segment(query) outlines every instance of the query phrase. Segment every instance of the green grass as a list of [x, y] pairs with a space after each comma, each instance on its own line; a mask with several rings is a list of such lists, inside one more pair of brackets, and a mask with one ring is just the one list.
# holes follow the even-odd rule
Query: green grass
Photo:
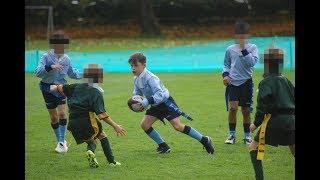
[[[112, 38], [94, 39], [75, 39], [71, 41], [69, 48], [70, 51], [87, 52], [115, 51], [116, 50], [139, 50], [149, 48], [167, 48], [179, 45], [184, 45], [197, 44], [207, 42], [214, 40], [222, 40], [215, 38], [216, 39], [200, 38], [180, 38], [176, 39], [162, 38]], [[25, 50], [32, 50], [36, 49], [41, 50], [46, 50], [50, 47], [47, 40], [33, 40], [31, 41], [26, 41]]]
[[[215, 155], [211, 156], [206, 153], [199, 142], [181, 133], [175, 131], [169, 124], [164, 125], [160, 122], [154, 123], [154, 128], [161, 133], [172, 149], [172, 153], [165, 155], [159, 155], [155, 153], [155, 144], [144, 132], [140, 127], [140, 122], [144, 114], [131, 112], [125, 103], [132, 93], [132, 74], [106, 73], [103, 86], [105, 90], [104, 98], [106, 108], [116, 122], [123, 125], [127, 131], [127, 136], [117, 137], [111, 127], [103, 122], [103, 127], [110, 140], [116, 160], [122, 163], [121, 167], [108, 167], [99, 142], [97, 147], [96, 155], [101, 167], [94, 169], [89, 168], [85, 156], [86, 144], [77, 145], [69, 132], [66, 137], [71, 146], [67, 154], [58, 154], [53, 151], [56, 145], [54, 134], [49, 122], [49, 115], [45, 107], [44, 101], [38, 87], [39, 79], [31, 74], [25, 73], [25, 113], [26, 117], [25, 138], [25, 179], [136, 179], [244, 179], [254, 179], [254, 174], [247, 146], [243, 144], [241, 140], [243, 135], [242, 120], [240, 112], [238, 112], [237, 141], [236, 145], [229, 145], [223, 144], [227, 134], [227, 113], [225, 109], [224, 90], [220, 73], [161, 73], [157, 74], [173, 96], [180, 107], [196, 120], [191, 121], [181, 118], [182, 122], [191, 126], [203, 133], [212, 137], [216, 150]], [[277, 148], [267, 145], [264, 163], [264, 174], [266, 179], [295, 179], [295, 160], [291, 155], [288, 147], [281, 146]], [[255, 88], [255, 99], [258, 82], [262, 79], [262, 72], [255, 72], [254, 78]], [[295, 71], [284, 73], [293, 83], [295, 79]], [[68, 82], [76, 82], [74, 79]]]

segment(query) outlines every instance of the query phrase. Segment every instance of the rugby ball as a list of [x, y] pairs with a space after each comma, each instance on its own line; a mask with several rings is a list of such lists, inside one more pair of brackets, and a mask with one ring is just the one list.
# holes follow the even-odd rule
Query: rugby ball
[[139, 95], [135, 95], [131, 97], [127, 102], [128, 107], [133, 111], [136, 112], [143, 112], [145, 110], [141, 105], [142, 101], [146, 98], [144, 97]]

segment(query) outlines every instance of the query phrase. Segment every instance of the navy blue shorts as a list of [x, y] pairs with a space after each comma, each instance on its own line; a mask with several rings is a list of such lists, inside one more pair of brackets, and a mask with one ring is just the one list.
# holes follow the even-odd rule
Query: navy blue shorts
[[[150, 108], [146, 111], [146, 115], [152, 116], [158, 118], [159, 120], [163, 120], [165, 118], [169, 121], [176, 118], [180, 116], [178, 113], [170, 110], [169, 109], [165, 103], [161, 103], [161, 104], [155, 106], [151, 106], [151, 108]], [[169, 100], [170, 100], [176, 105], [177, 105], [172, 97], [170, 95]]]
[[50, 90], [50, 85], [52, 85], [53, 84], [49, 84], [41, 82], [40, 81], [39, 86], [41, 91], [45, 102], [46, 104], [47, 109], [54, 109], [59, 105], [66, 104], [66, 97], [56, 92], [56, 93], [51, 92], [53, 93], [48, 92], [49, 88]]
[[46, 104], [47, 109], [54, 109], [59, 105], [66, 104], [66, 98], [64, 99], [59, 98], [48, 92], [42, 91], [41, 91], [45, 102]]
[[229, 85], [228, 88], [229, 88], [228, 93], [228, 101], [239, 101], [239, 106], [246, 107], [251, 107], [253, 103], [253, 82], [251, 78], [244, 83], [239, 86]]

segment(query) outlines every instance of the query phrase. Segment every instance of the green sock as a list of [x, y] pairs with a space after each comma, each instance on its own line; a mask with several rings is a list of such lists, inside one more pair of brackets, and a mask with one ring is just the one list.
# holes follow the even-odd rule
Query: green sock
[[110, 144], [107, 137], [104, 138], [100, 140], [102, 148], [107, 159], [109, 163], [114, 163], [115, 161], [114, 162], [114, 157], [111, 149]]
[[94, 152], [96, 148], [96, 144], [93, 142], [87, 142], [87, 150], [92, 150], [90, 151]]
[[256, 150], [252, 150], [251, 152], [250, 150], [251, 161], [253, 165], [255, 173], [256, 180], [262, 180], [264, 179], [263, 174], [263, 169], [261, 160], [257, 160], [257, 155], [258, 151]]

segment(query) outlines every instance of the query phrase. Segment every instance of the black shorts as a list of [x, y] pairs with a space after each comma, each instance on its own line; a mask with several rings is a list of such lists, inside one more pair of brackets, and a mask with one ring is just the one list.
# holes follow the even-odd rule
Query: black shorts
[[48, 92], [42, 91], [41, 91], [45, 102], [46, 104], [47, 109], [54, 109], [59, 105], [66, 104], [66, 98], [62, 99], [55, 96]]
[[[165, 103], [161, 103], [161, 104], [155, 106], [151, 106], [151, 108], [150, 108], [146, 111], [146, 115], [149, 115], [157, 118], [161, 120], [163, 120], [165, 118], [169, 121], [176, 118], [180, 116], [178, 113], [170, 110], [169, 109]], [[172, 97], [170, 95], [169, 100], [170, 100], [176, 105], [177, 105]]]
[[57, 92], [48, 92], [50, 88], [50, 85], [54, 85], [52, 84], [45, 83], [41, 81], [40, 80], [39, 87], [41, 91], [44, 99], [44, 100], [46, 104], [47, 109], [54, 109], [59, 105], [66, 104], [66, 97], [63, 95]]
[[[292, 123], [277, 123], [277, 125], [274, 125], [275, 123], [270, 122], [274, 119], [270, 119], [270, 120], [267, 125], [265, 133], [265, 144], [278, 147], [277, 146], [279, 145], [286, 146], [295, 144], [295, 131], [294, 122], [290, 121]], [[259, 130], [253, 139], [257, 142], [259, 142], [259, 139], [260, 127]]]
[[96, 139], [99, 135], [103, 131], [101, 122], [96, 118], [90, 119], [89, 115], [86, 117], [81, 116], [77, 116], [76, 118], [71, 115], [69, 115], [69, 122], [67, 128], [71, 133], [75, 140], [77, 144], [80, 144], [88, 140], [92, 139]]
[[228, 95], [228, 102], [233, 101], [239, 101], [239, 106], [246, 107], [251, 107], [253, 103], [253, 82], [251, 78], [244, 83], [238, 86], [230, 85], [228, 86], [229, 90]]

